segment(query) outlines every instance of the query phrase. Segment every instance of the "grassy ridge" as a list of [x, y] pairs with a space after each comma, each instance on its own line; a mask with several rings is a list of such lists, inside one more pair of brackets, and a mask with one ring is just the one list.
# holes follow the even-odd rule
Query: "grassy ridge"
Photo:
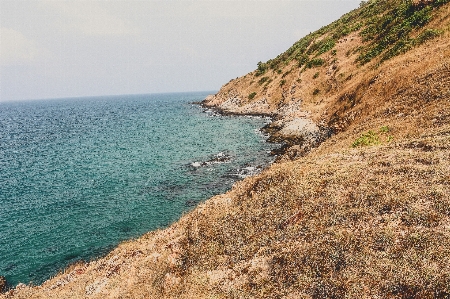
[[309, 68], [323, 65], [323, 60], [316, 57], [333, 49], [338, 40], [356, 31], [360, 31], [363, 43], [360, 47], [355, 50], [359, 53], [356, 61], [362, 64], [366, 64], [376, 58], [381, 56], [380, 63], [407, 51], [414, 47], [438, 36], [442, 32], [439, 30], [421, 28], [433, 19], [433, 10], [449, 2], [449, 0], [421, 1], [415, 3], [411, 0], [387, 0], [373, 1], [362, 1], [360, 8], [345, 15], [338, 20], [301, 39], [285, 52], [270, 60], [265, 63], [259, 61], [256, 73], [257, 77], [263, 74], [269, 69], [277, 70], [293, 60], [297, 61], [299, 67]]

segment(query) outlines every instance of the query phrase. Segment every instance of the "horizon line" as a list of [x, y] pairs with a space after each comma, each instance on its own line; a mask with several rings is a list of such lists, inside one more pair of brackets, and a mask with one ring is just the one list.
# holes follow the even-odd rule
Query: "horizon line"
[[199, 91], [185, 91], [163, 92], [157, 92], [141, 93], [119, 94], [94, 95], [73, 96], [53, 97], [38, 98], [18, 99], [10, 99], [6, 100], [0, 99], [0, 104], [4, 103], [19, 102], [44, 101], [51, 100], [68, 100], [72, 99], [95, 98], [106, 98], [111, 97], [132, 96], [136, 96], [143, 95], [141, 96], [152, 95], [174, 94], [191, 93], [214, 93], [214, 94], [218, 92], [218, 90], [201, 90]]

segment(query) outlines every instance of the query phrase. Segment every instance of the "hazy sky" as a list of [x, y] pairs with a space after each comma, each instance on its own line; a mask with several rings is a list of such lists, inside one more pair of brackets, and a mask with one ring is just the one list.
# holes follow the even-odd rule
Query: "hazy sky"
[[328, 24], [359, 5], [360, 0], [270, 1], [258, 0], [222, 1], [218, 0], [202, 1], [167, 0], [163, 1], [40, 1], [0, 0], [0, 101], [81, 96], [217, 90], [226, 82], [254, 70], [258, 61], [266, 61], [285, 51], [296, 41], [310, 32]]

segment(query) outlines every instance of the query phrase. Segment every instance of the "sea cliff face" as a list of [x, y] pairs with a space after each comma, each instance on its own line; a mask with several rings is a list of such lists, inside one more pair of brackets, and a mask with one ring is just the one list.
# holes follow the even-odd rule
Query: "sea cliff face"
[[[74, 265], [40, 286], [20, 286], [3, 294], [2, 298], [357, 298], [447, 298], [450, 294], [450, 30], [450, 4], [446, 1], [369, 1], [341, 19], [298, 42], [291, 49], [268, 62], [258, 64], [257, 70], [224, 85], [217, 94], [204, 99], [203, 105], [220, 109], [223, 113], [272, 115], [274, 121], [266, 128], [274, 140], [286, 140], [287, 147], [276, 163], [258, 175], [236, 183], [228, 193], [211, 198], [165, 230], [156, 231], [120, 245], [107, 256], [95, 261]], [[403, 33], [388, 31], [403, 28]]]

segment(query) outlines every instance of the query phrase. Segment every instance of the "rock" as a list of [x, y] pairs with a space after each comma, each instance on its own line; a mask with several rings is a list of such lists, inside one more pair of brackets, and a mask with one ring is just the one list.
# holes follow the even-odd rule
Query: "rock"
[[287, 136], [303, 136], [314, 135], [318, 133], [319, 129], [315, 123], [309, 119], [307, 118], [297, 118], [285, 123], [283, 127], [280, 131], [280, 134]]
[[0, 277], [0, 293], [4, 293], [6, 290], [7, 286], [7, 282], [5, 277], [1, 276]]

